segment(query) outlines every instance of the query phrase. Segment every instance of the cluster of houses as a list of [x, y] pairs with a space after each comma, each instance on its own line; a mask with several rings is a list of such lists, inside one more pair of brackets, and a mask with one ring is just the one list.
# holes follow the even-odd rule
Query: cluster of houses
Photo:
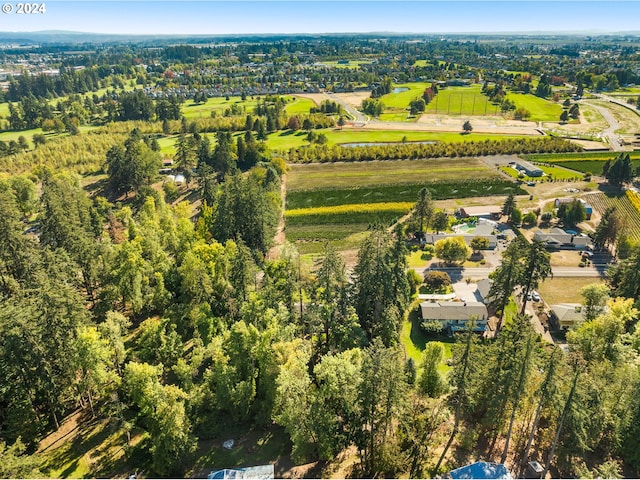
[[[474, 291], [470, 286], [466, 291], [473, 291], [473, 299], [466, 292], [463, 297], [457, 294], [441, 295], [420, 295], [420, 311], [423, 322], [439, 322], [444, 330], [452, 332], [463, 330], [470, 318], [476, 319], [474, 329], [477, 333], [486, 331], [489, 317], [487, 306], [491, 280], [487, 278], [478, 282]], [[424, 239], [425, 243], [433, 244], [439, 240], [453, 236], [462, 236], [468, 245], [475, 236], [489, 239], [489, 249], [495, 249], [501, 240], [510, 240], [516, 237], [512, 230], [503, 230], [497, 234], [497, 221], [501, 216], [501, 206], [480, 206], [478, 207], [461, 207], [456, 214], [461, 218], [476, 218], [477, 220], [472, 232], [466, 234], [464, 229], [452, 234], [427, 234]], [[551, 250], [571, 250], [586, 252], [592, 251], [595, 245], [589, 236], [572, 231], [556, 227], [546, 231], [539, 230], [534, 233], [533, 239], [544, 243], [545, 247]], [[550, 306], [551, 316], [558, 328], [567, 329], [584, 320], [582, 306], [578, 304], [559, 304]], [[574, 202], [575, 198], [562, 198], [555, 201], [556, 209], [564, 203]], [[581, 199], [589, 219], [594, 209]]]

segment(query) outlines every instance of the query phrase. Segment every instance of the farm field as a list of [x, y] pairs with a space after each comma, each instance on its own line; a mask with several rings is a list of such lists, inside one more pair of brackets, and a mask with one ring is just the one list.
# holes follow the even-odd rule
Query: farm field
[[312, 190], [334, 188], [359, 188], [377, 185], [415, 184], [428, 181], [455, 180], [462, 177], [471, 178], [475, 176], [485, 178], [501, 178], [497, 172], [478, 159], [431, 159], [423, 160], [374, 161], [366, 162], [319, 164], [296, 164], [290, 165], [287, 177], [287, 187], [288, 193], [303, 190]]
[[498, 172], [476, 159], [440, 159], [432, 160], [377, 161], [373, 162], [291, 165], [287, 175], [286, 236], [304, 254], [320, 252], [327, 240], [339, 250], [357, 247], [368, 227], [374, 223], [379, 223], [389, 226], [411, 210], [420, 189], [427, 185], [435, 200], [448, 198], [490, 195], [505, 195], [511, 192], [523, 193], [515, 183], [504, 179]]
[[625, 226], [624, 230], [633, 241], [640, 241], [640, 212], [638, 212], [624, 192], [620, 192], [616, 194], [611, 194], [599, 192], [584, 196], [583, 198], [597, 210], [601, 215], [609, 206], [615, 206], [622, 215]]
[[[618, 153], [612, 152], [591, 152], [589, 153], [576, 153], [554, 154], [526, 155], [525, 158], [530, 161], [545, 163], [552, 163], [558, 166], [584, 173], [591, 173], [597, 175], [602, 175], [602, 170], [604, 165], [607, 160], [614, 161]], [[640, 167], [640, 152], [629, 152], [634, 168]]]

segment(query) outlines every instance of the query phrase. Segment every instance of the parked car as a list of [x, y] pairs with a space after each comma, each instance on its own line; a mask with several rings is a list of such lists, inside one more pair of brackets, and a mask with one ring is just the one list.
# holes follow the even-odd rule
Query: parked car
[[592, 259], [594, 254], [590, 251], [586, 250], [581, 252], [581, 257], [584, 259]]
[[540, 302], [541, 298], [538, 292], [534, 290], [534, 291], [531, 292], [531, 299], [535, 302]]

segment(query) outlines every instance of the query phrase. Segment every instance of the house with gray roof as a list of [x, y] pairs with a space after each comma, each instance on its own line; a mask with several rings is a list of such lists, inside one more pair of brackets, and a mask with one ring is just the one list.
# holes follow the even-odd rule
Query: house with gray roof
[[584, 314], [584, 309], [581, 304], [571, 303], [563, 303], [550, 306], [552, 314], [560, 328], [567, 329], [582, 323], [585, 319]]
[[448, 238], [453, 237], [463, 237], [468, 246], [474, 238], [478, 236], [488, 239], [489, 243], [488, 249], [495, 249], [498, 243], [497, 235], [465, 234], [425, 234], [425, 242], [429, 244], [435, 244], [439, 240]]
[[568, 233], [560, 228], [556, 227], [551, 229], [548, 233], [540, 230], [534, 233], [534, 240], [543, 242], [547, 248], [585, 250], [593, 248], [593, 242], [587, 235], [577, 235]]
[[451, 302], [424, 302], [420, 304], [421, 314], [423, 321], [437, 321], [441, 323], [443, 329], [448, 329], [455, 332], [463, 330], [471, 317], [477, 319], [474, 331], [481, 332], [485, 331], [488, 319], [488, 312], [486, 306], [480, 302]]
[[515, 168], [523, 173], [528, 176], [533, 177], [540, 177], [544, 175], [544, 171], [538, 167], [531, 163], [523, 160], [519, 160], [515, 163], [514, 168]]

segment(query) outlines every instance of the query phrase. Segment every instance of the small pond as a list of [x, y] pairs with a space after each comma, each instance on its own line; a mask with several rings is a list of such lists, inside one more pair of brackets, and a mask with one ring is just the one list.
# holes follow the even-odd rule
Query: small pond
[[399, 93], [410, 90], [406, 87], [397, 87], [392, 90], [392, 93], [396, 94]]

